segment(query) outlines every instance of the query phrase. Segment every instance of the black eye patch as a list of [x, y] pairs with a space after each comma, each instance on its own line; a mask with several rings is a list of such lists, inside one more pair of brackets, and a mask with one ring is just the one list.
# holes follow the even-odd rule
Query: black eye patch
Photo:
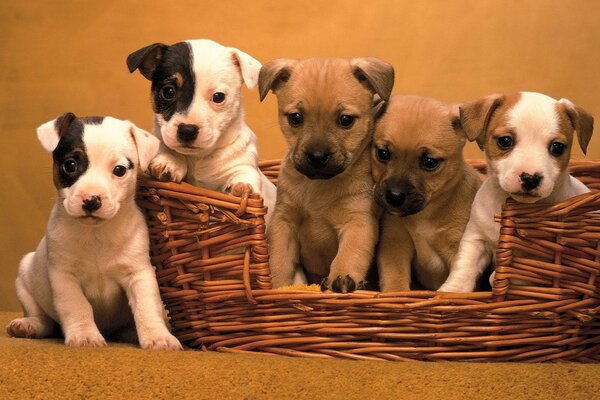
[[88, 168], [89, 164], [89, 160], [86, 151], [86, 147], [82, 138], [84, 127], [83, 123], [79, 119], [75, 119], [65, 130], [64, 132], [60, 132], [60, 139], [58, 144], [52, 154], [54, 163], [53, 171], [54, 183], [57, 188], [66, 188], [72, 186]]
[[[176, 112], [182, 112], [188, 109], [193, 99], [195, 84], [195, 75], [192, 69], [193, 62], [193, 58], [191, 46], [185, 42], [180, 42], [168, 47], [164, 54], [162, 61], [157, 67], [152, 76], [152, 84], [151, 88], [152, 94], [154, 112], [162, 115], [165, 121], [169, 121]], [[180, 79], [174, 79], [177, 75]]]

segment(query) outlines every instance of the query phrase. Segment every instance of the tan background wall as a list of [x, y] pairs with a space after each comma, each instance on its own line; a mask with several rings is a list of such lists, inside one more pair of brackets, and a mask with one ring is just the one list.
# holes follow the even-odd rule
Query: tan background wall
[[[566, 97], [600, 117], [600, 2], [594, 0], [432, 1], [397, 0], [329, 1], [302, 0], [290, 1], [134, 1], [130, 0], [90, 2], [70, 1], [3, 1], [0, 8], [0, 171], [3, 183], [0, 195], [0, 310], [19, 310], [14, 291], [14, 281], [19, 260], [26, 252], [34, 249], [43, 234], [54, 196], [51, 180], [51, 158], [39, 145], [35, 136], [35, 127], [66, 111], [82, 115], [109, 115], [134, 121], [149, 130], [153, 119], [149, 103], [149, 83], [138, 74], [130, 76], [125, 66], [125, 58], [131, 52], [151, 43], [161, 41], [168, 44], [191, 38], [211, 38], [224, 44], [240, 48], [263, 62], [279, 57], [340, 56], [373, 55], [391, 62], [397, 68], [395, 91], [432, 96], [447, 102], [460, 102], [498, 91], [530, 90], [543, 92], [557, 98]], [[282, 157], [285, 147], [277, 126], [275, 98], [271, 95], [260, 105], [257, 92], [245, 91], [246, 118], [259, 138], [259, 148], [263, 159]], [[600, 159], [600, 138], [593, 138], [587, 156], [592, 159]], [[482, 157], [472, 143], [466, 150], [467, 157]]]

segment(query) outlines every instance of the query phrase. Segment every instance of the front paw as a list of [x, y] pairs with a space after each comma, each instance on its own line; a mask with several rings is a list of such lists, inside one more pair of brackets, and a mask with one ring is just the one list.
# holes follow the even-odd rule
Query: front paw
[[71, 333], [65, 335], [65, 344], [70, 347], [106, 347], [107, 343], [101, 334], [97, 331], [87, 330], [89, 331], [82, 331]]
[[229, 192], [234, 196], [239, 197], [243, 196], [246, 193], [251, 195], [254, 191], [253, 186], [247, 183], [239, 182], [231, 185], [230, 189], [229, 187]]
[[159, 180], [164, 181], [181, 182], [187, 173], [187, 168], [185, 164], [171, 155], [164, 153], [160, 153], [149, 163], [148, 170], [153, 177]]
[[168, 332], [163, 333], [151, 334], [144, 335], [144, 337], [140, 337], [139, 340], [141, 348], [145, 349], [154, 350], [183, 350], [183, 348], [179, 341], [171, 334]]
[[447, 281], [437, 290], [438, 292], [455, 293], [467, 293], [475, 291], [474, 285], [471, 285], [459, 282], [455, 282]]
[[349, 274], [344, 277], [338, 275], [334, 280], [332, 277], [325, 277], [321, 283], [321, 291], [331, 290], [335, 292], [342, 293], [348, 293], [352, 292], [356, 290], [361, 290], [365, 288], [366, 283], [363, 279], [357, 283]]

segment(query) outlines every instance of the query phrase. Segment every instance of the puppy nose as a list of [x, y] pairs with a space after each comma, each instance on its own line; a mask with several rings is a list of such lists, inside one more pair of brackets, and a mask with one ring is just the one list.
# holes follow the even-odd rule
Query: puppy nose
[[534, 173], [533, 175], [523, 172], [520, 176], [521, 184], [522, 188], [527, 191], [530, 191], [538, 187], [543, 177], [537, 173]]
[[326, 152], [318, 151], [307, 151], [306, 156], [312, 166], [316, 168], [320, 168], [325, 166], [328, 162], [330, 158], [330, 154]]
[[88, 198], [83, 200], [83, 204], [82, 207], [86, 212], [91, 213], [101, 208], [102, 205], [101, 200], [99, 196], [92, 196]]
[[396, 189], [388, 189], [385, 193], [385, 198], [387, 203], [393, 207], [397, 207], [401, 206], [404, 202], [406, 198], [406, 193]]
[[177, 135], [178, 139], [182, 142], [192, 142], [197, 138], [199, 130], [198, 126], [191, 124], [179, 124], [177, 131]]

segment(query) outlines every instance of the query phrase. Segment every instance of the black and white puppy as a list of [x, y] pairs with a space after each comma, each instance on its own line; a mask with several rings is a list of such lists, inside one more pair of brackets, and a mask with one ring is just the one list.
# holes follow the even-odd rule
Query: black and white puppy
[[166, 327], [156, 279], [149, 257], [148, 230], [143, 216], [135, 201], [137, 169], [145, 170], [150, 160], [158, 153], [159, 140], [130, 122], [108, 117], [77, 117], [70, 112], [42, 125], [36, 131], [43, 147], [52, 154], [54, 183], [57, 190], [57, 199], [50, 216], [46, 234], [35, 251], [24, 256], [20, 264], [16, 285], [17, 295], [24, 310], [24, 317], [13, 320], [7, 327], [8, 334], [17, 337], [42, 338], [50, 336], [61, 325], [67, 346], [106, 346], [105, 337], [128, 341], [139, 341], [142, 348], [178, 350], [182, 346]]
[[127, 63], [130, 72], [138, 71], [151, 82], [151, 96], [155, 117], [153, 133], [162, 140], [163, 145], [157, 157], [150, 162], [149, 172], [158, 179], [178, 181], [184, 180], [194, 185], [239, 196], [245, 191], [260, 193], [271, 212], [275, 204], [276, 188], [259, 170], [256, 137], [244, 120], [241, 91], [242, 83], [251, 89], [256, 86], [261, 63], [238, 49], [223, 46], [211, 40], [202, 39], [180, 42], [170, 46], [160, 43], [153, 44], [136, 51], [128, 56]]

